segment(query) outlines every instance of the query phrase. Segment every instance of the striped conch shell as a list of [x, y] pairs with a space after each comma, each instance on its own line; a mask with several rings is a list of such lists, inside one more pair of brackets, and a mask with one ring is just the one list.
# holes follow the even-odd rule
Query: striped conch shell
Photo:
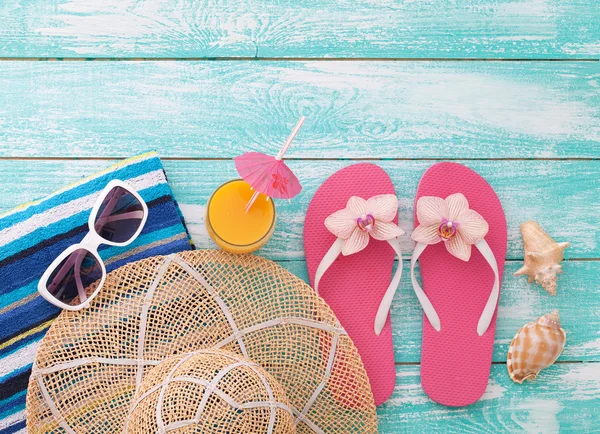
[[562, 273], [562, 267], [560, 263], [564, 258], [564, 250], [571, 244], [568, 242], [563, 242], [557, 243], [544, 231], [539, 226], [535, 221], [527, 221], [521, 225], [521, 231], [524, 243], [524, 265], [514, 275], [528, 275], [528, 282], [531, 283], [535, 280], [539, 284], [548, 292], [554, 296], [556, 295], [557, 279], [557, 274]]
[[510, 344], [507, 360], [507, 367], [510, 378], [521, 385], [526, 380], [533, 380], [541, 370], [553, 364], [562, 352], [566, 342], [566, 332], [561, 328], [557, 309], [551, 313], [543, 316], [536, 321], [528, 323], [519, 330]]

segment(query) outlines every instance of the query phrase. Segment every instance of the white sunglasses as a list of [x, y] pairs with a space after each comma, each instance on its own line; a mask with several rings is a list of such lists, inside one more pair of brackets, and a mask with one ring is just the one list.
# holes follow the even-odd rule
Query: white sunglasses
[[[133, 242], [141, 232], [146, 222], [148, 214], [148, 207], [139, 194], [131, 187], [119, 180], [112, 180], [105, 187], [95, 203], [88, 220], [89, 232], [80, 243], [70, 246], [59, 255], [45, 271], [38, 284], [38, 291], [45, 299], [54, 305], [63, 309], [74, 311], [86, 308], [101, 289], [106, 279], [106, 268], [98, 253], [99, 245], [125, 246]], [[87, 297], [85, 289], [98, 280], [100, 281], [93, 293]], [[78, 304], [71, 303], [78, 298]]]

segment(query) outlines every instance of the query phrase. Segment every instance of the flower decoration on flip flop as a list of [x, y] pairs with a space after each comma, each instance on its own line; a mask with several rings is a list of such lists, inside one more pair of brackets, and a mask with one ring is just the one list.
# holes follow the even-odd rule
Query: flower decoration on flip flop
[[325, 219], [325, 225], [329, 231], [342, 240], [342, 254], [346, 256], [359, 252], [367, 246], [371, 237], [377, 240], [389, 240], [405, 234], [392, 220], [397, 215], [398, 201], [396, 196], [391, 194], [377, 195], [367, 200], [353, 195], [349, 200], [345, 208], [334, 213]]
[[[314, 289], [318, 293], [319, 283], [324, 274], [340, 254], [347, 256], [362, 251], [368, 244], [371, 237], [377, 240], [386, 241], [394, 250], [401, 264], [402, 255], [400, 245], [397, 237], [405, 233], [393, 221], [397, 213], [398, 207], [398, 198], [392, 194], [385, 194], [372, 197], [367, 200], [356, 196], [350, 197], [345, 208], [335, 212], [325, 219], [324, 223], [328, 230], [337, 237], [319, 264], [314, 278]], [[374, 330], [376, 335], [380, 334], [385, 324], [395, 292], [401, 279], [402, 265], [399, 265], [380, 303], [374, 322]]]
[[439, 197], [429, 196], [422, 196], [417, 202], [417, 217], [419, 224], [412, 234], [412, 238], [417, 242], [412, 254], [410, 269], [413, 288], [432, 327], [437, 331], [441, 331], [441, 323], [437, 312], [417, 281], [414, 271], [416, 263], [420, 256], [428, 245], [444, 242], [448, 252], [455, 257], [464, 261], [470, 261], [472, 246], [477, 248], [494, 273], [494, 281], [490, 295], [478, 322], [477, 332], [480, 337], [487, 331], [495, 312], [499, 295], [500, 280], [497, 262], [493, 252], [484, 238], [488, 232], [490, 226], [479, 213], [470, 209], [466, 197], [461, 193], [455, 193], [443, 199]]
[[444, 242], [449, 253], [461, 260], [468, 261], [471, 255], [471, 246], [484, 238], [489, 228], [487, 223], [480, 214], [470, 208], [465, 196], [460, 193], [455, 193], [444, 199], [432, 196], [422, 196], [417, 203], [417, 217], [420, 223], [411, 235], [414, 241], [428, 245]]

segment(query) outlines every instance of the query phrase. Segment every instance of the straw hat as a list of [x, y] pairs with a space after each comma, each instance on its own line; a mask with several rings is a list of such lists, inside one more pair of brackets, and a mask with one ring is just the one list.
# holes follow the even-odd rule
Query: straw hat
[[[378, 431], [375, 408], [366, 373], [356, 349], [328, 306], [307, 284], [273, 262], [250, 255], [233, 255], [220, 251], [203, 250], [149, 258], [125, 266], [108, 274], [103, 288], [88, 309], [73, 312], [65, 311], [56, 319], [39, 347], [30, 380], [27, 401], [27, 427], [30, 433], [117, 433], [174, 432], [309, 433], [370, 433]], [[219, 426], [218, 421], [227, 422], [228, 427]], [[172, 381], [183, 376], [187, 381]], [[227, 369], [227, 376], [218, 375]]]

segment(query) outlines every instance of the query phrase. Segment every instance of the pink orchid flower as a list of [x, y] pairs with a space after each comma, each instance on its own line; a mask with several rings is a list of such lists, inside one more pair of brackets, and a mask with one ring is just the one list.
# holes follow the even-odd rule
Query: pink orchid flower
[[480, 214], [469, 208], [468, 201], [462, 193], [455, 193], [444, 199], [432, 196], [422, 196], [417, 203], [417, 217], [420, 224], [412, 233], [413, 240], [428, 245], [444, 242], [449, 253], [464, 261], [469, 261], [471, 253], [471, 246], [485, 237], [489, 228], [487, 223]]
[[396, 196], [391, 194], [373, 196], [368, 200], [355, 196], [351, 197], [348, 201], [345, 209], [340, 210], [330, 215], [325, 221], [325, 225], [329, 231], [342, 240], [342, 254], [346, 256], [361, 251], [368, 245], [370, 236], [377, 240], [389, 240], [405, 233], [392, 221], [397, 214], [398, 200]]

